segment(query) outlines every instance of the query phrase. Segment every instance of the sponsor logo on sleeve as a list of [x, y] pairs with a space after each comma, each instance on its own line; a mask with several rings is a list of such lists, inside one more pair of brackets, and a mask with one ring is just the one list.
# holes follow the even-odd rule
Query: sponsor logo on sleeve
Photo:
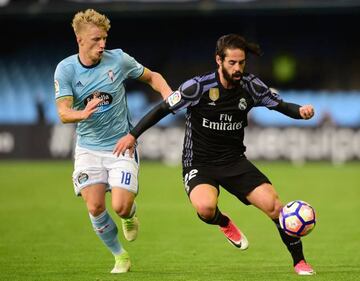
[[171, 107], [172, 107], [177, 104], [181, 101], [181, 95], [179, 91], [175, 91], [175, 92], [171, 94], [168, 98], [168, 102], [170, 106]]
[[56, 98], [58, 96], [60, 92], [59, 88], [59, 84], [58, 80], [55, 80], [54, 82], [55, 94]]

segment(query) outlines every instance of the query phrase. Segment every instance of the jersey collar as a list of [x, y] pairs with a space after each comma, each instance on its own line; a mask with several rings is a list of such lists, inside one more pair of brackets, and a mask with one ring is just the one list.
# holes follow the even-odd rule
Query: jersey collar
[[101, 61], [101, 59], [95, 64], [88, 66], [83, 64], [80, 59], [79, 55], [77, 55], [78, 60], [82, 67], [89, 69], [93, 68], [99, 65]]

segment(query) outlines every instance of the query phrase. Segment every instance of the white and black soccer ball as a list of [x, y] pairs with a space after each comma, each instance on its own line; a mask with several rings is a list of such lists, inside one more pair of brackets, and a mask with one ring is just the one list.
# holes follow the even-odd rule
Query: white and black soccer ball
[[300, 200], [296, 200], [288, 203], [282, 208], [280, 213], [279, 220], [281, 228], [289, 235], [295, 237], [301, 237], [309, 234], [314, 228], [316, 224], [316, 216], [314, 208], [308, 203], [304, 201]]

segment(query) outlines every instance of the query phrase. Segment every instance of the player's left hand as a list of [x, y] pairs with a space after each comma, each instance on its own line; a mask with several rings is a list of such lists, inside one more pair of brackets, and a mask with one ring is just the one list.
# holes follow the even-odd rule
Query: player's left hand
[[300, 112], [301, 117], [306, 120], [311, 118], [313, 117], [315, 113], [314, 114], [314, 109], [312, 105], [303, 105], [305, 106], [301, 106], [299, 110]]
[[115, 154], [118, 158], [120, 154], [125, 155], [125, 153], [128, 149], [129, 153], [129, 156], [132, 157], [134, 153], [136, 140], [135, 137], [130, 134], [127, 134], [127, 135], [121, 138], [114, 147], [113, 154]]

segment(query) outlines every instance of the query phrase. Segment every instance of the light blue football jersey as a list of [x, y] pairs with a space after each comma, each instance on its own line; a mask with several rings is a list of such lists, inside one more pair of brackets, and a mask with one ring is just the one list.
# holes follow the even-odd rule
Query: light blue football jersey
[[143, 75], [144, 67], [140, 64], [132, 57], [120, 49], [115, 49], [105, 51], [101, 60], [97, 65], [87, 67], [81, 64], [78, 55], [73, 55], [61, 61], [57, 66], [54, 77], [55, 81], [55, 99], [67, 96], [73, 96], [73, 108], [76, 110], [82, 110], [93, 97], [96, 94], [103, 99], [95, 113], [88, 119], [77, 123], [77, 144], [82, 147], [94, 150], [112, 150], [118, 139], [127, 134], [132, 127], [131, 120], [128, 108], [124, 85], [124, 79], [135, 79]]

